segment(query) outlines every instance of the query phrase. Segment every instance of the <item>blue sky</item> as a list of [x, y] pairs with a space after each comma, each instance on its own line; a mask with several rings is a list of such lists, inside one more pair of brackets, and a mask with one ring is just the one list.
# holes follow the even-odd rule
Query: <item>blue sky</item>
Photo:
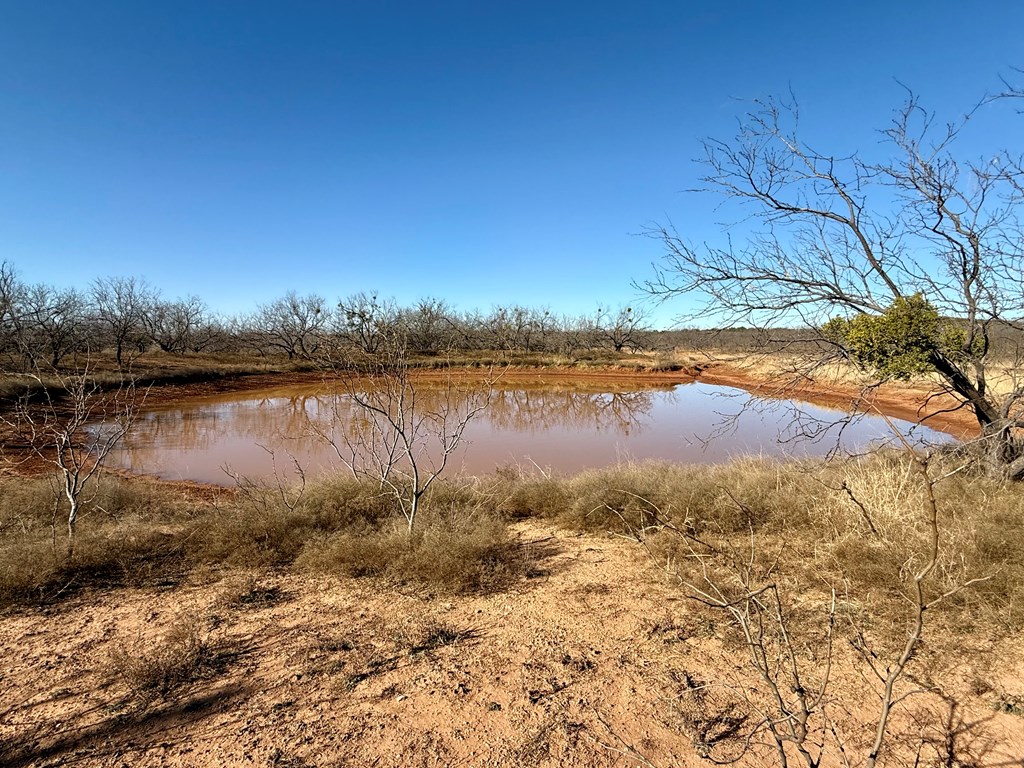
[[[515, 302], [574, 313], [635, 299], [631, 281], [647, 277], [659, 243], [636, 235], [651, 223], [671, 220], [693, 242], [720, 238], [714, 199], [688, 194], [700, 171], [692, 164], [704, 136], [729, 137], [750, 99], [793, 90], [801, 104], [804, 127], [819, 145], [838, 152], [877, 150], [878, 134], [909, 85], [941, 116], [955, 117], [1024, 63], [1024, 4], [931, 2], [789, 3], [721, 2], [330, 2], [190, 1], [148, 2], [0, 0], [0, 258], [14, 262], [24, 280], [83, 286], [100, 275], [141, 275], [170, 297], [195, 293], [225, 312], [245, 311], [293, 289], [335, 298], [371, 288], [406, 303], [428, 296], [442, 297], [463, 309]], [[979, 151], [1019, 143], [1019, 121], [977, 136]]]

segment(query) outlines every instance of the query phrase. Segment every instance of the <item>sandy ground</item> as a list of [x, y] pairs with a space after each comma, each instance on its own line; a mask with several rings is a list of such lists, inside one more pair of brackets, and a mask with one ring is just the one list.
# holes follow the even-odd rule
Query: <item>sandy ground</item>
[[[708, 723], [695, 716], [685, 689], [695, 683], [712, 682], [701, 718], [755, 684], [728, 629], [663, 581], [635, 544], [619, 538], [571, 534], [531, 522], [516, 524], [516, 533], [537, 559], [534, 575], [504, 594], [450, 598], [412, 593], [377, 583], [280, 573], [210, 575], [203, 581], [173, 588], [107, 591], [0, 618], [0, 764], [7, 766], [520, 766], [703, 765], [693, 740]], [[1024, 677], [1019, 646], [1003, 657], [954, 673], [953, 697], [920, 696], [911, 719], [903, 709], [895, 730], [908, 745], [926, 736], [940, 745], [950, 740], [969, 761], [947, 764], [1024, 766], [1024, 715], [996, 710]], [[142, 698], [132, 692], [115, 658], [119, 649], [133, 659], [149, 652], [169, 630], [184, 623], [197, 627], [211, 644], [203, 676], [168, 695]], [[869, 737], [870, 686], [853, 671], [837, 672], [836, 684], [852, 748]], [[739, 765], [774, 765], [771, 753], [755, 746]]]

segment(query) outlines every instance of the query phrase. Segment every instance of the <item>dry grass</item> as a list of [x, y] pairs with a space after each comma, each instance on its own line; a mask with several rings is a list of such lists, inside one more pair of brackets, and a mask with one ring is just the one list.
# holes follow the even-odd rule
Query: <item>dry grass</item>
[[[730, 580], [730, 570], [738, 563], [751, 563], [762, 578], [778, 583], [799, 604], [825, 600], [829, 583], [844, 597], [842, 610], [863, 626], [889, 632], [905, 618], [909, 574], [924, 561], [929, 536], [922, 483], [907, 456], [897, 451], [826, 464], [748, 459], [709, 468], [659, 463], [627, 464], [584, 472], [568, 478], [531, 476], [507, 469], [494, 478], [490, 491], [501, 500], [499, 508], [514, 517], [543, 516], [571, 529], [624, 535], [641, 540], [658, 563], [677, 571], [685, 579], [700, 583], [704, 576], [698, 563], [706, 565], [712, 578]], [[928, 585], [933, 597], [974, 579], [982, 579], [944, 601], [934, 612], [960, 635], [983, 627], [1001, 634], [1024, 621], [1024, 488], [991, 480], [967, 467], [934, 483], [941, 519], [941, 559]], [[936, 478], [961, 467], [956, 456], [935, 457], [931, 472]]]
[[[904, 456], [896, 452], [827, 464], [746, 460], [711, 468], [658, 463], [619, 465], [563, 478], [507, 469], [487, 478], [440, 483], [427, 495], [414, 535], [408, 536], [392, 498], [369, 483], [338, 477], [309, 487], [301, 497], [274, 489], [256, 489], [215, 505], [201, 505], [160, 484], [104, 478], [86, 507], [73, 556], [68, 558], [60, 521], [53, 530], [53, 488], [46, 478], [4, 480], [0, 489], [0, 604], [53, 599], [87, 587], [170, 583], [190, 567], [297, 567], [450, 593], [500, 590], [531, 571], [531, 563], [507, 532], [511, 520], [540, 516], [576, 530], [642, 537], [660, 562], [693, 563], [694, 536], [724, 552], [745, 553], [755, 533], [759, 559], [796, 594], [819, 594], [825, 581], [851, 596], [846, 610], [889, 622], [902, 615], [906, 573], [920, 560], [927, 536], [922, 509], [922, 487]], [[940, 611], [964, 630], [994, 622], [1005, 629], [1024, 619], [1024, 491], [1015, 485], [1000, 484], [965, 469], [935, 483], [944, 551], [932, 588], [948, 590], [968, 579], [985, 579], [946, 602]], [[936, 477], [954, 468], [955, 457], [943, 457], [932, 467]]]
[[487, 511], [491, 497], [484, 486], [473, 482], [436, 484], [426, 499], [412, 536], [408, 533], [393, 496], [367, 481], [338, 476], [315, 484], [300, 496], [272, 488], [250, 489], [233, 505], [207, 515], [196, 523], [187, 548], [191, 561], [253, 568], [289, 565], [354, 577], [372, 577], [396, 583], [421, 584], [437, 591], [453, 593], [501, 589], [529, 569], [524, 555], [508, 536], [506, 518], [494, 511]]
[[[697, 530], [711, 528], [721, 531], [746, 530], [748, 524], [800, 525], [807, 520], [808, 510], [821, 486], [792, 466], [766, 460], [744, 459], [730, 464], [710, 467], [653, 462], [638, 464], [623, 464], [583, 472], [571, 477], [532, 475], [509, 467], [497, 474], [492, 492], [501, 499], [498, 507], [508, 515], [519, 518], [537, 516], [551, 519], [566, 527], [594, 532], [607, 531], [629, 534], [659, 525], [668, 519]], [[737, 498], [747, 499], [738, 505]]]
[[392, 508], [393, 500], [370, 483], [339, 477], [314, 486], [296, 503], [289, 504], [298, 495], [290, 492], [283, 495], [276, 488], [250, 488], [233, 503], [211, 511], [196, 522], [189, 538], [188, 558], [195, 563], [210, 563], [249, 567], [281, 566], [292, 563], [310, 540], [340, 531], [374, 530], [398, 513]]
[[74, 594], [84, 588], [171, 583], [191, 567], [227, 566], [251, 569], [288, 566], [299, 559], [299, 567], [429, 586], [432, 590], [448, 592], [492, 591], [506, 586], [529, 570], [528, 558], [508, 536], [506, 518], [491, 505], [492, 495], [481, 483], [439, 484], [427, 499], [412, 537], [404, 528], [393, 497], [368, 482], [338, 477], [310, 487], [302, 496], [272, 488], [252, 488], [214, 506], [186, 503], [166, 485], [105, 477], [85, 507], [71, 554], [60, 512], [54, 517], [55, 486], [46, 478], [5, 481], [0, 494], [0, 605], [46, 601]]
[[169, 487], [142, 480], [124, 480], [108, 476], [102, 478], [84, 504], [72, 554], [68, 551], [63, 505], [55, 506], [59, 491], [52, 478], [7, 478], [0, 480], [0, 605], [44, 601], [73, 594], [87, 587], [156, 584], [174, 581], [182, 574], [184, 546], [182, 527], [201, 511], [199, 505]]
[[490, 480], [489, 490], [495, 500], [494, 505], [496, 510], [510, 519], [525, 519], [533, 517], [556, 518], [568, 508], [571, 502], [568, 485], [563, 477], [524, 472], [520, 467], [508, 466], [499, 469]]
[[225, 666], [226, 656], [224, 645], [217, 641], [201, 619], [181, 617], [157, 641], [147, 642], [142, 639], [116, 646], [110, 654], [108, 669], [110, 676], [124, 685], [134, 700], [144, 703], [157, 699], [166, 699], [195, 683], [219, 672]]
[[373, 577], [395, 583], [419, 585], [436, 592], [449, 593], [490, 592], [502, 589], [523, 577], [531, 569], [527, 552], [508, 537], [506, 522], [494, 515], [477, 510], [456, 508], [428, 511], [419, 522], [419, 526], [411, 537], [403, 525], [393, 523], [374, 530], [357, 532], [345, 531], [309, 541], [298, 559], [297, 566], [314, 570], [356, 577]]

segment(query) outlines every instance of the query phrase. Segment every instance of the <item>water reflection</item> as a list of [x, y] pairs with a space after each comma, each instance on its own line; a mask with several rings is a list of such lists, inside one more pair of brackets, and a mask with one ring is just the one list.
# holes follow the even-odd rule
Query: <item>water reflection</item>
[[[626, 437], [642, 429], [646, 418], [654, 408], [654, 394], [650, 391], [586, 391], [578, 389], [553, 387], [526, 389], [496, 389], [492, 393], [485, 417], [495, 429], [509, 431], [543, 432], [552, 429], [567, 428], [580, 430], [587, 429], [599, 432], [611, 431]], [[666, 396], [671, 396], [671, 389], [660, 392]]]
[[[863, 417], [842, 428], [820, 428], [837, 420], [838, 413], [802, 403], [778, 403], [751, 409], [752, 398], [742, 390], [699, 383], [652, 387], [641, 384], [590, 386], [506, 382], [492, 390], [487, 409], [468, 425], [464, 441], [450, 466], [455, 472], [483, 473], [507, 463], [532, 463], [568, 473], [629, 458], [709, 463], [748, 453], [812, 455], [825, 453], [839, 444], [846, 450], [857, 450], [891, 434], [887, 425], [879, 418]], [[339, 465], [333, 447], [315, 435], [316, 430], [343, 440], [360, 429], [359, 413], [347, 396], [319, 387], [304, 386], [255, 392], [213, 396], [145, 412], [110, 462], [139, 473], [225, 484], [230, 482], [222, 467], [251, 476], [269, 476], [273, 471], [269, 453], [294, 456], [309, 473]], [[424, 411], [440, 407], [448, 394], [442, 385], [419, 384], [417, 396]], [[817, 441], [793, 440], [793, 424], [819, 424]], [[925, 428], [914, 429], [915, 438], [940, 441], [948, 438]]]

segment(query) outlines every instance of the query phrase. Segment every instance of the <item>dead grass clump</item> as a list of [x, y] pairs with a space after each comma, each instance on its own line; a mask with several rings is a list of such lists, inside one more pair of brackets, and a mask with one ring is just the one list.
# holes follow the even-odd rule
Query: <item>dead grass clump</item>
[[140, 640], [132, 643], [118, 645], [111, 651], [108, 668], [111, 675], [125, 685], [132, 697], [142, 702], [166, 698], [195, 682], [212, 676], [221, 670], [226, 660], [224, 649], [203, 626], [199, 619], [183, 619], [172, 625], [156, 642], [146, 643]]
[[521, 548], [509, 539], [505, 524], [495, 516], [476, 511], [427, 512], [418, 522], [419, 528], [411, 536], [402, 524], [389, 525], [377, 530], [361, 532], [342, 532], [310, 541], [297, 562], [299, 567], [356, 577], [374, 577], [405, 584], [418, 584], [443, 593], [491, 592], [505, 587], [525, 574], [528, 569], [527, 557]]
[[287, 564], [293, 561], [304, 545], [316, 532], [314, 521], [309, 515], [285, 509], [258, 512], [234, 507], [212, 512], [196, 523], [188, 539], [188, 558], [193, 564], [208, 563], [255, 568]]
[[612, 467], [586, 471], [568, 480], [568, 494], [570, 502], [558, 518], [558, 522], [573, 528], [592, 531], [611, 530], [628, 533], [643, 531], [669, 519], [686, 518], [688, 502], [693, 490], [687, 468], [663, 463], [623, 464]]
[[563, 524], [586, 530], [612, 530], [633, 534], [654, 530], [668, 522], [694, 531], [711, 530], [728, 533], [771, 525], [778, 526], [806, 518], [805, 500], [800, 493], [809, 482], [799, 472], [783, 473], [776, 462], [750, 459], [712, 467], [659, 463], [625, 464], [581, 473], [568, 482], [568, 493], [571, 503], [558, 519]]
[[49, 526], [54, 516], [54, 492], [56, 488], [48, 478], [38, 477], [28, 478], [0, 477], [0, 531], [5, 538], [25, 534], [42, 526]]
[[287, 597], [286, 593], [276, 584], [266, 583], [257, 574], [250, 572], [244, 572], [239, 575], [228, 579], [222, 591], [217, 600], [217, 605], [234, 610], [258, 610], [276, 605]]
[[0, 607], [22, 602], [37, 601], [58, 590], [66, 581], [66, 575], [59, 558], [54, 552], [51, 544], [47, 539], [22, 537], [16, 540], [9, 540], [0, 545]]
[[1024, 619], [1024, 489], [1015, 484], [993, 482], [986, 478], [976, 478], [973, 485], [953, 486], [945, 503], [951, 508], [954, 543], [961, 561], [956, 564], [965, 574], [973, 577], [988, 576], [968, 592], [958, 596], [953, 605], [968, 608], [964, 613], [983, 620], [986, 615], [998, 619], [1006, 628], [1017, 628]]
[[381, 493], [374, 484], [349, 478], [333, 478], [314, 485], [301, 494], [270, 488], [246, 488], [233, 505], [212, 511], [196, 522], [189, 538], [189, 557], [193, 562], [213, 563], [247, 567], [260, 567], [286, 565], [292, 562], [311, 539], [343, 531], [357, 532], [376, 529], [382, 521], [396, 516], [391, 497]]
[[425, 653], [478, 637], [478, 632], [470, 628], [460, 628], [453, 624], [430, 616], [424, 617], [410, 616], [404, 625], [395, 628], [392, 639], [396, 649], [414, 655]]
[[[83, 495], [79, 518], [82, 528], [135, 519], [150, 521], [156, 523], [186, 520], [200, 513], [202, 508], [169, 485], [142, 478], [122, 478], [110, 475], [99, 475], [87, 495]], [[57, 475], [36, 477], [0, 477], [0, 538], [23, 535], [44, 529], [49, 531], [52, 525], [63, 526], [66, 520], [67, 509], [61, 483]]]
[[491, 491], [495, 497], [497, 510], [509, 519], [516, 520], [534, 517], [557, 518], [565, 513], [570, 506], [570, 498], [567, 479], [560, 477], [541, 474], [531, 474], [514, 465], [497, 469], [492, 480]]
[[77, 535], [73, 552], [68, 552], [66, 539], [59, 535], [55, 541], [46, 531], [18, 537], [9, 537], [0, 544], [0, 606], [23, 603], [44, 602], [71, 595], [88, 588], [162, 585], [172, 583], [182, 575], [184, 568], [183, 547], [180, 535], [155, 528], [149, 523], [136, 521], [117, 525], [105, 525], [84, 530]]
[[334, 531], [375, 526], [395, 514], [393, 496], [381, 492], [377, 484], [345, 475], [337, 475], [324, 478], [307, 488], [298, 507], [303, 513], [312, 517], [315, 527], [322, 531]]
[[157, 528], [146, 522], [135, 522], [131, 524], [110, 525], [77, 537], [70, 563], [75, 578], [92, 585], [107, 583], [116, 586], [141, 586], [165, 583], [178, 577], [184, 568], [182, 535], [176, 531]]
[[163, 522], [178, 522], [190, 519], [205, 512], [205, 504], [187, 496], [169, 484], [144, 478], [125, 478], [107, 475], [97, 477], [93, 493], [85, 500], [86, 506], [80, 516], [87, 520], [89, 514], [106, 517], [112, 520], [119, 521], [129, 518], [137, 518], [156, 523]]
[[183, 568], [180, 523], [198, 514], [200, 507], [169, 486], [148, 481], [101, 476], [84, 502], [73, 550], [69, 551], [63, 494], [53, 477], [19, 478], [7, 477], [0, 481], [0, 606], [35, 601], [46, 601], [78, 592], [83, 588], [164, 583], [177, 579]]

